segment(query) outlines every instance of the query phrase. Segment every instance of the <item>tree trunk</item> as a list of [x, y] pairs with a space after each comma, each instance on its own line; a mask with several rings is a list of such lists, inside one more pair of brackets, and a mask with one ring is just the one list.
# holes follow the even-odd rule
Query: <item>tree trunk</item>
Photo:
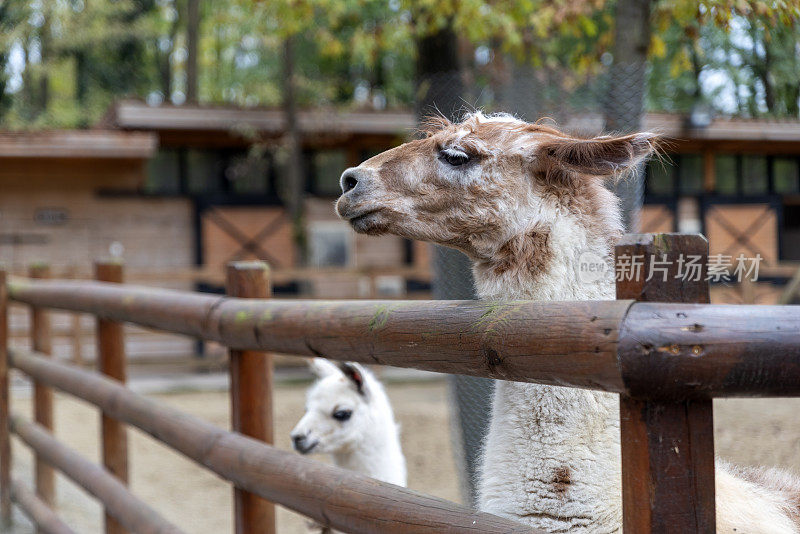
[[776, 114], [776, 92], [771, 75], [772, 61], [772, 56], [769, 43], [763, 41], [763, 45], [765, 50], [763, 70], [761, 76], [765, 92], [765, 101], [769, 114]]
[[199, 0], [187, 0], [187, 50], [186, 83], [186, 101], [189, 103], [198, 103], [198, 48], [200, 17]]
[[75, 53], [75, 69], [76, 99], [80, 107], [83, 107], [87, 104], [89, 84], [90, 83], [89, 68], [87, 54], [85, 50], [80, 50]]
[[702, 88], [700, 80], [703, 65], [697, 52], [696, 44], [695, 40], [691, 40], [688, 45], [690, 48], [690, 54], [694, 78], [694, 84], [692, 97], [693, 104], [699, 103], [702, 97]]
[[172, 79], [171, 56], [174, 49], [180, 22], [180, 17], [175, 17], [170, 27], [168, 36], [169, 40], [169, 47], [165, 50], [159, 50], [156, 58], [159, 77], [160, 88], [165, 100], [169, 100], [172, 92]]
[[465, 91], [460, 69], [456, 36], [452, 28], [446, 27], [438, 32], [420, 39], [418, 43], [417, 78], [417, 96], [416, 108], [418, 119], [436, 113], [440, 113], [452, 120], [456, 120], [464, 106], [463, 96]]
[[[3, 68], [0, 72], [0, 120], [1, 122], [12, 106], [12, 101], [11, 96], [6, 93], [7, 86], [9, 79], [9, 77]], [[8, 55], [4, 50], [0, 55], [0, 64], [4, 67], [8, 62]]]
[[491, 41], [491, 48], [493, 55], [489, 68], [488, 83], [493, 95], [493, 103], [498, 111], [514, 112], [511, 108], [506, 109], [509, 101], [509, 87], [511, 79], [511, 74], [512, 62], [510, 57], [502, 51], [502, 39], [496, 38]]
[[293, 226], [294, 238], [299, 254], [300, 264], [305, 263], [307, 254], [306, 245], [305, 225], [303, 217], [303, 198], [305, 181], [302, 157], [302, 138], [299, 126], [296, 95], [295, 60], [294, 43], [296, 36], [288, 36], [284, 43], [284, 65], [283, 107], [286, 126], [286, 133], [285, 144], [288, 154], [288, 159], [286, 167], [285, 201]]
[[792, 117], [797, 118], [800, 113], [800, 85], [792, 85], [787, 87], [787, 114]]
[[25, 66], [22, 75], [22, 87], [23, 115], [28, 120], [34, 119], [34, 112], [36, 96], [36, 92], [34, 86], [30, 58], [30, 54], [31, 40], [30, 36], [26, 36], [23, 42], [23, 61]]
[[[420, 123], [428, 116], [439, 113], [453, 121], [458, 120], [464, 105], [463, 97], [465, 90], [460, 68], [457, 38], [452, 28], [446, 27], [435, 33], [421, 38], [418, 42], [416, 113]], [[471, 278], [471, 265], [468, 259], [460, 252], [445, 247], [437, 247], [434, 260], [434, 298], [462, 299], [474, 297], [473, 282]], [[438, 272], [437, 268], [443, 264], [447, 265], [446, 272]], [[455, 277], [451, 270], [458, 274]]]
[[[510, 59], [511, 71], [510, 82], [507, 89], [504, 105], [507, 108], [502, 111], [507, 111], [524, 120], [531, 122], [538, 120], [544, 111], [541, 100], [541, 96], [544, 86], [537, 77], [537, 73], [532, 61], [532, 52], [533, 40], [532, 31], [528, 28], [523, 31], [523, 52], [522, 57], [519, 61]], [[540, 70], [547, 70], [546, 66], [541, 66]], [[548, 109], [547, 114], [552, 113], [553, 109]]]
[[[50, 33], [51, 15], [49, 8], [43, 7], [44, 20], [41, 28], [40, 39], [40, 53], [41, 57], [40, 62], [42, 69], [41, 76], [39, 80], [39, 99], [37, 107], [37, 114], [46, 112], [49, 104], [49, 77], [48, 73], [49, 69], [48, 62], [50, 59], [51, 37]], [[48, 6], [45, 2], [44, 6]]]
[[[10, 110], [13, 104], [13, 97], [6, 92], [9, 81], [9, 76], [5, 68], [8, 65], [11, 43], [3, 43], [0, 47], [0, 122]], [[9, 31], [18, 22], [11, 16], [11, 9], [6, 1], [5, 3], [0, 3], [0, 31]]]
[[[644, 108], [644, 99], [646, 87], [646, 67], [647, 53], [651, 35], [650, 13], [651, 9], [651, 0], [619, 0], [616, 9], [616, 20], [615, 41], [613, 49], [613, 62], [610, 68], [609, 86], [605, 106], [606, 130], [622, 133], [640, 130]], [[611, 188], [620, 197], [624, 220], [627, 229], [634, 232], [638, 227], [640, 210], [643, 199], [643, 169], [636, 169], [629, 179], [621, 180]]]
[[[465, 104], [463, 97], [465, 90], [459, 64], [458, 43], [452, 28], [446, 27], [438, 32], [420, 39], [418, 43], [416, 110], [419, 122], [433, 113], [440, 113], [452, 121], [458, 119]], [[491, 380], [462, 376], [450, 376], [449, 381], [456, 417], [452, 428], [454, 445], [463, 463], [459, 468], [462, 492], [466, 501], [475, 504], [477, 472], [483, 439], [487, 432], [493, 386]], [[475, 295], [470, 261], [462, 252], [436, 245], [432, 254], [433, 280], [433, 298], [438, 299], [474, 299]]]

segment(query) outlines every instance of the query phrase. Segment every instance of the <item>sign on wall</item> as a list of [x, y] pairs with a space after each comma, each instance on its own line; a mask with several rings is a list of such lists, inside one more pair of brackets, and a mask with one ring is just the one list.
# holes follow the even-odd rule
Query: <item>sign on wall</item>
[[34, 222], [44, 225], [64, 225], [69, 219], [69, 213], [67, 209], [63, 208], [45, 207], [41, 208], [37, 208], [34, 213]]

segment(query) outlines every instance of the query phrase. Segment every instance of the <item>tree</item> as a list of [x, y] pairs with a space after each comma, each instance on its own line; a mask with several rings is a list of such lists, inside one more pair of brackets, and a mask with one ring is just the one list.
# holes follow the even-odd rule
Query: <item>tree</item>
[[800, 68], [800, 8], [789, 3], [776, 2], [772, 3], [750, 1], [738, 2], [689, 2], [682, 0], [674, 5], [658, 5], [655, 11], [651, 81], [648, 93], [648, 101], [651, 108], [687, 113], [695, 104], [703, 104], [721, 113], [751, 116], [765, 115], [798, 117], [798, 72]]
[[[192, 0], [8, 0], [0, 4], [7, 15], [24, 12], [25, 16], [6, 27], [0, 61], [4, 61], [6, 125], [24, 127], [86, 125], [93, 123], [113, 100], [124, 96], [176, 99], [181, 89], [201, 102], [221, 102], [242, 105], [282, 105], [283, 42], [291, 34], [294, 42], [297, 105], [405, 107], [415, 104], [415, 62], [422, 37], [435, 34], [446, 23], [458, 38], [458, 47], [466, 54], [488, 49], [495, 58], [482, 65], [461, 53], [465, 70], [470, 73], [468, 102], [497, 105], [500, 95], [512, 93], [502, 86], [513, 72], [517, 97], [504, 105], [523, 111], [526, 118], [563, 109], [593, 109], [606, 78], [608, 58], [613, 56], [615, 8], [624, 0], [462, 0], [426, 1], [398, 0], [229, 0], [221, 3]], [[797, 82], [800, 8], [794, 0], [653, 0], [653, 30], [648, 58], [647, 108], [686, 112], [698, 101], [718, 107], [722, 112], [798, 116]]]
[[[4, 66], [8, 64], [12, 46], [16, 38], [15, 29], [19, 27], [27, 15], [25, 3], [18, 1], [8, 1], [0, 3], [0, 66]], [[9, 91], [10, 76], [6, 68], [0, 68], [0, 121], [2, 121], [12, 108], [13, 104], [13, 98]]]
[[[616, 132], [631, 132], [640, 130], [642, 116], [644, 112], [644, 97], [646, 86], [646, 73], [648, 50], [651, 38], [651, 0], [617, 0], [615, 23], [615, 36], [612, 55], [613, 59], [610, 68], [607, 98], [604, 106], [606, 129]], [[636, 231], [638, 227], [638, 216], [643, 200], [643, 183], [641, 169], [637, 169], [627, 180], [620, 180], [612, 187], [620, 199], [625, 227], [630, 231]]]
[[304, 264], [306, 257], [306, 247], [305, 224], [303, 216], [303, 197], [305, 181], [302, 159], [302, 141], [297, 112], [295, 63], [296, 63], [294, 44], [295, 36], [290, 35], [284, 38], [284, 72], [283, 105], [286, 128], [285, 143], [287, 154], [285, 185], [285, 202], [292, 221], [295, 242], [300, 253], [300, 262]]
[[200, 0], [186, 0], [186, 31], [187, 39], [186, 88], [186, 100], [191, 103], [197, 103], [198, 99], [198, 45], [200, 25]]

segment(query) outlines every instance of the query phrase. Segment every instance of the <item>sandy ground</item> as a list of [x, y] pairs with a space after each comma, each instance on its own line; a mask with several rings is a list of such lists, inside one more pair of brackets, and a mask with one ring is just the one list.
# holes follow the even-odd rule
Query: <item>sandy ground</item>
[[[189, 533], [221, 534], [231, 532], [231, 490], [228, 484], [137, 431], [131, 430], [131, 451], [132, 489], [168, 519], [181, 526]], [[408, 461], [410, 487], [454, 501], [460, 500], [450, 440], [446, 384], [442, 381], [390, 384], [388, 390], [403, 428], [403, 445]], [[800, 399], [776, 399], [717, 401], [715, 406], [717, 454], [742, 465], [780, 465], [800, 474]], [[57, 437], [95, 462], [98, 458], [98, 415], [94, 409], [69, 397], [57, 396], [56, 411]], [[101, 509], [93, 500], [65, 479], [59, 477], [58, 488], [60, 514], [77, 532], [101, 533]], [[153, 395], [157, 400], [225, 427], [228, 423], [228, 398], [225, 392]], [[276, 437], [279, 448], [290, 449], [288, 433], [302, 413], [305, 385], [281, 385], [276, 390]], [[278, 517], [280, 533], [292, 534], [304, 532], [304, 520], [291, 512], [280, 508]], [[31, 457], [18, 441], [15, 445], [15, 477], [31, 481]], [[13, 411], [30, 415], [30, 401], [26, 398], [17, 398]], [[21, 518], [12, 532], [18, 534], [32, 532]]]

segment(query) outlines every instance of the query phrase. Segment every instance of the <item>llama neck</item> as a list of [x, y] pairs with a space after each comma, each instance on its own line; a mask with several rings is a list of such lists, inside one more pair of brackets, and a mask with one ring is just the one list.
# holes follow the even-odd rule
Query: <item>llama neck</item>
[[375, 421], [370, 432], [365, 434], [356, 445], [345, 450], [341, 450], [333, 454], [334, 463], [339, 467], [358, 472], [376, 479], [402, 486], [406, 486], [406, 467], [400, 444], [396, 425], [392, 417], [384, 418], [380, 421]]
[[[600, 533], [618, 532], [620, 527], [619, 425], [617, 396], [600, 392], [534, 384], [497, 381], [491, 423], [486, 443], [480, 488], [481, 509], [509, 517], [548, 531], [570, 532], [585, 529]], [[607, 239], [592, 239], [575, 226], [555, 224], [548, 237], [547, 251], [528, 247], [505, 247], [530, 255], [540, 254], [545, 263], [529, 257], [515, 257], [511, 269], [497, 269], [493, 262], [476, 261], [474, 267], [477, 290], [481, 298], [498, 300], [523, 299], [542, 301], [567, 300], [605, 300], [614, 298], [614, 283], [608, 279], [589, 281], [577, 276], [581, 260], [587, 256], [608, 260], [611, 250]]]
[[[579, 226], [565, 222], [559, 222], [552, 225], [546, 234], [536, 227], [530, 228], [517, 233], [485, 259], [474, 260], [473, 267], [477, 293], [482, 300], [523, 300], [546, 301], [591, 300], [608, 300], [614, 298], [613, 277], [597, 277], [580, 273], [588, 261], [596, 264], [603, 263], [607, 270], [611, 264], [610, 239], [595, 239]], [[620, 234], [616, 228], [609, 228], [608, 236], [616, 236]]]

